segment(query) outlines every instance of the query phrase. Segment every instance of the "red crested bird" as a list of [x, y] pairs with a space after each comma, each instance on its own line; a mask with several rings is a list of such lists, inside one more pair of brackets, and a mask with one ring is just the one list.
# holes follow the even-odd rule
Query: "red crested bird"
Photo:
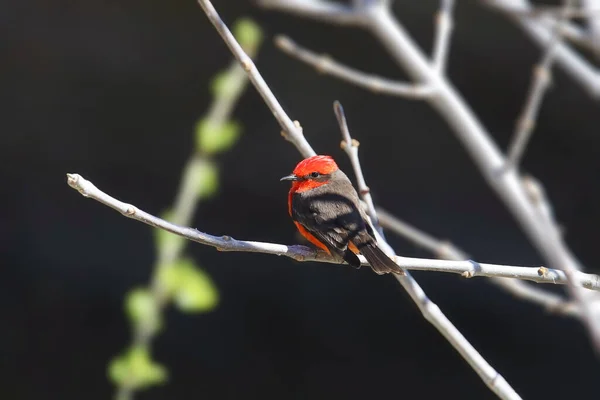
[[359, 269], [361, 264], [357, 254], [364, 255], [374, 272], [381, 275], [387, 273], [404, 274], [403, 270], [379, 248], [374, 233], [360, 204], [358, 195], [351, 182], [330, 156], [318, 155], [303, 160], [296, 166], [292, 174], [280, 179], [293, 182], [288, 197], [288, 211], [300, 233], [309, 241], [329, 254], [339, 256], [352, 266]]

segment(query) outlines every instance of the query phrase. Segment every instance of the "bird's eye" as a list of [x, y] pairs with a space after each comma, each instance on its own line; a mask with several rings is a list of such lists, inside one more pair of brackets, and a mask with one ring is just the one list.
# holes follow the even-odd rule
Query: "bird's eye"
[[317, 172], [313, 172], [309, 175], [313, 178], [317, 178], [321, 175]]

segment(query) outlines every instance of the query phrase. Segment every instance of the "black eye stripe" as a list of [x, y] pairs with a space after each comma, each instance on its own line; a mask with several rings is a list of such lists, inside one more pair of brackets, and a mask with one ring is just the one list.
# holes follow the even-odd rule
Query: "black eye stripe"
[[329, 180], [331, 176], [331, 174], [321, 174], [318, 172], [313, 172], [309, 174], [308, 174], [303, 177], [304, 180], [308, 180], [325, 181]]

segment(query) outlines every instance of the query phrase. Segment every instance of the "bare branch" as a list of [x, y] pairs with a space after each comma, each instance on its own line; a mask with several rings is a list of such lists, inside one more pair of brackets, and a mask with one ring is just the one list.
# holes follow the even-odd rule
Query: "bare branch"
[[367, 212], [373, 225], [379, 232], [383, 238], [383, 233], [379, 225], [377, 215], [370, 191], [370, 190], [366, 183], [358, 155], [358, 148], [360, 144], [357, 140], [351, 138], [345, 114], [342, 106], [339, 101], [334, 101], [334, 110], [340, 129], [343, 139], [341, 143], [341, 147], [346, 153], [351, 162], [357, 182], [357, 188], [360, 196], [367, 206]]
[[593, 41], [600, 41], [600, 0], [581, 0], [581, 1], [585, 15], [584, 18], [587, 18], [587, 25], [589, 34]]
[[453, 27], [453, 23], [452, 14], [455, 1], [453, 0], [440, 0], [440, 9], [436, 17], [436, 31], [432, 59], [434, 69], [439, 73], [443, 75], [446, 65], [451, 34]]
[[453, 245], [451, 242], [438, 239], [399, 219], [395, 217], [390, 213], [379, 207], [378, 206], [377, 213], [382, 227], [387, 228], [417, 245], [435, 254], [438, 258], [454, 260], [466, 260], [469, 258], [467, 254]]
[[[438, 239], [416, 228], [397, 218], [388, 212], [378, 207], [377, 212], [381, 226], [393, 232], [419, 246], [434, 253], [439, 258], [449, 260], [468, 260], [469, 256], [463, 251], [448, 241]], [[533, 286], [520, 280], [490, 277], [490, 282], [502, 288], [514, 296], [521, 299], [540, 305], [549, 311], [565, 315], [577, 317], [581, 317], [581, 313], [579, 307], [572, 302], [568, 302], [561, 296]], [[470, 274], [466, 271], [463, 276]]]
[[571, 6], [565, 6], [561, 17], [556, 21], [556, 25], [553, 31], [551, 39], [540, 63], [534, 68], [533, 75], [526, 102], [518, 121], [515, 133], [509, 147], [507, 155], [506, 168], [517, 168], [534, 129], [536, 119], [545, 93], [550, 83], [551, 69], [555, 59], [557, 49], [561, 39], [561, 31], [566, 20], [566, 15]]
[[532, 285], [522, 281], [518, 280], [502, 278], [491, 278], [490, 282], [497, 286], [502, 288], [517, 298], [519, 298], [542, 306], [549, 312], [561, 315], [573, 317], [582, 318], [583, 316], [581, 309], [574, 301], [568, 301], [562, 296]]
[[288, 37], [280, 35], [276, 37], [275, 42], [278, 47], [287, 54], [304, 62], [312, 66], [319, 72], [330, 75], [378, 94], [382, 94], [405, 97], [415, 99], [422, 99], [434, 94], [430, 88], [420, 85], [398, 82], [362, 72], [339, 63], [325, 55], [319, 55], [301, 47]]
[[242, 67], [247, 73], [250, 80], [270, 109], [284, 131], [288, 140], [293, 140], [301, 153], [305, 157], [309, 157], [316, 154], [304, 137], [301, 131], [285, 112], [254, 64], [252, 60], [244, 51], [214, 8], [210, 1], [200, 0], [198, 2], [203, 9], [209, 19]]
[[[195, 242], [213, 247], [220, 251], [246, 252], [261, 253], [288, 257], [298, 261], [313, 261], [338, 264], [344, 262], [323, 252], [299, 245], [290, 246], [279, 244], [261, 242], [237, 240], [229, 236], [213, 236], [195, 229], [174, 224], [146, 212], [131, 204], [125, 203], [103, 192], [91, 182], [76, 174], [68, 174], [68, 184], [86, 198], [90, 198], [116, 210], [125, 216], [144, 223], [153, 227], [165, 230]], [[482, 276], [512, 278], [528, 280], [540, 283], [563, 284], [567, 282], [566, 276], [562, 271], [541, 267], [521, 267], [479, 263], [472, 261], [452, 261], [403, 257], [395, 256], [395, 262], [402, 267], [410, 270], [443, 272], [459, 274], [468, 277]], [[596, 291], [600, 291], [600, 277], [591, 274], [577, 273], [584, 287]], [[369, 265], [364, 257], [360, 256], [362, 265]]]
[[[554, 17], [555, 13], [550, 13], [536, 12], [536, 9], [528, 9], [526, 2], [520, 2], [518, 6], [509, 4], [505, 1], [491, 0], [482, 0], [482, 3], [489, 6], [493, 9], [503, 13], [513, 19], [518, 16], [525, 18], [526, 17], [535, 23], [545, 26], [549, 32], [557, 25]], [[562, 30], [563, 37], [583, 48], [598, 54], [600, 51], [600, 44], [590, 32], [586, 32], [583, 28], [569, 21], [565, 21]], [[553, 7], [553, 10], [561, 10], [563, 7]], [[592, 20], [596, 20], [593, 14], [588, 17]], [[572, 9], [569, 11], [578, 11]], [[588, 0], [591, 1], [598, 1], [596, 0]]]
[[[557, 17], [561, 16], [568, 19], [581, 18], [589, 18], [597, 16], [600, 16], [600, 7], [578, 8], [573, 7], [565, 11], [562, 6], [536, 5], [534, 6], [526, 7], [517, 3], [512, 4], [509, 2], [506, 3], [501, 0], [482, 0], [483, 4], [502, 12], [513, 14], [519, 16], [530, 17], [542, 17], [544, 16]], [[593, 4], [594, 0], [587, 0], [587, 1]], [[581, 0], [585, 2], [586, 0]]]
[[438, 306], [429, 299], [423, 290], [407, 271], [407, 276], [397, 275], [393, 275], [401, 284], [415, 303], [423, 315], [425, 319], [431, 323], [459, 353], [477, 374], [490, 390], [503, 400], [519, 400], [521, 398], [510, 385], [481, 355], [443, 313]]
[[[418, 284], [406, 270], [404, 276], [398, 275], [393, 275], [405, 289], [422, 313], [455, 348], [471, 366], [489, 388], [502, 398], [507, 399], [520, 399], [519, 395], [511, 387], [487, 362], [467, 340], [457, 328], [446, 318], [437, 305], [433, 303]], [[351, 138], [343, 109], [340, 103], [336, 101], [333, 106], [343, 136], [342, 147], [346, 152], [350, 159], [357, 178], [360, 196], [367, 205], [367, 209], [372, 220], [377, 222], [377, 216], [370, 192], [366, 184], [358, 156], [358, 142]], [[478, 268], [476, 262], [468, 261], [472, 263], [475, 268], [462, 273], [462, 277], [472, 277]], [[385, 244], [389, 253], [393, 255], [393, 250], [382, 237], [377, 239], [380, 245]], [[398, 257], [394, 255], [394, 260], [398, 265], [403, 266], [398, 261]]]
[[360, 144], [357, 140], [351, 138], [345, 114], [342, 106], [339, 101], [334, 101], [334, 110], [343, 139], [340, 144], [341, 148], [346, 152], [351, 162], [357, 182], [358, 190], [359, 195], [366, 207], [367, 213], [375, 230], [374, 230], [378, 243], [388, 255], [395, 255], [394, 251], [385, 239], [384, 233], [379, 224], [375, 208], [369, 188], [366, 183], [358, 155], [358, 148]]
[[[484, 4], [493, 6], [518, 23], [519, 26], [536, 42], [543, 47], [546, 48], [552, 40], [552, 30], [555, 25], [554, 18], [545, 14], [536, 17], [527, 15], [530, 11], [534, 9], [527, 0], [484, 0]], [[589, 94], [595, 98], [600, 97], [600, 72], [589, 62], [570, 48], [567, 44], [562, 43], [557, 45], [555, 58], [557, 64], [561, 67], [586, 90]], [[579, 30], [574, 26], [570, 24], [566, 26], [565, 33], [572, 38], [577, 36], [581, 42], [581, 35], [576, 34]], [[591, 39], [589, 47], [593, 47], [596, 52], [598, 52], [598, 43], [594, 43]]]
[[274, 9], [288, 13], [293, 14], [340, 25], [356, 25], [361, 23], [360, 15], [355, 12], [351, 7], [333, 2], [326, 2], [318, 0], [258, 0], [258, 4], [263, 7], [269, 9]]

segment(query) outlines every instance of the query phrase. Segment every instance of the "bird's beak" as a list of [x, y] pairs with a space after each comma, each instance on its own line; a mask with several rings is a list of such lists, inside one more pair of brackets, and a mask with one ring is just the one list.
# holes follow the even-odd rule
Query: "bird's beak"
[[296, 175], [292, 174], [285, 176], [280, 179], [280, 181], [297, 181], [299, 179]]

